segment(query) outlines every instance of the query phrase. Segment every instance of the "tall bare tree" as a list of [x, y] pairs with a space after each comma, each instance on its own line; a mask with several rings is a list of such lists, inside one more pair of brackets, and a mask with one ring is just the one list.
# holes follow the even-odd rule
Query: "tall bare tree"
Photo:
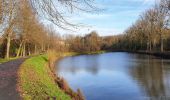
[[164, 50], [164, 43], [165, 35], [164, 37], [165, 32], [164, 34], [164, 29], [167, 28], [170, 20], [170, 0], [161, 0], [159, 5], [158, 6], [157, 10], [158, 12], [158, 27], [160, 36], [161, 44], [161, 52], [165, 51]]
[[4, 32], [4, 35], [3, 36], [6, 40], [6, 51], [5, 58], [9, 59], [7, 58], [9, 58], [10, 48], [11, 42], [11, 38], [14, 32], [14, 26], [16, 22], [15, 20], [16, 16], [17, 5], [16, 4], [18, 3], [17, 0], [5, 0], [4, 3], [5, 1], [4, 5], [5, 9], [4, 7], [3, 11], [4, 9], [3, 16], [5, 20], [5, 22], [7, 26]]

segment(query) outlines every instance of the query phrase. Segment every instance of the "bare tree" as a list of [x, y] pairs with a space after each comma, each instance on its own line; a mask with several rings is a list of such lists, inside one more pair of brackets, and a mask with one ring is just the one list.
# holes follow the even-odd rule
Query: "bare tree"
[[66, 11], [71, 13], [79, 11], [90, 12], [98, 11], [100, 9], [97, 9], [94, 5], [94, 1], [96, 0], [30, 0], [30, 4], [31, 4], [35, 12], [40, 16], [50, 21], [59, 27], [65, 29], [70, 29], [70, 26], [74, 28], [75, 28], [79, 25], [71, 23], [66, 20], [64, 12], [62, 12], [62, 9], [66, 9]]
[[158, 25], [160, 37], [161, 43], [161, 52], [165, 51], [164, 50], [164, 43], [165, 35], [164, 37], [165, 32], [164, 34], [164, 29], [167, 28], [170, 20], [170, 0], [161, 0], [160, 3], [157, 8], [158, 14]]
[[[169, 43], [169, 35], [167, 35], [170, 29], [170, 0], [160, 0], [160, 2], [156, 2], [158, 3], [150, 9], [143, 13], [139, 19], [137, 20], [135, 24], [134, 24], [124, 32], [127, 33], [122, 37], [126, 37], [124, 38], [123, 38], [120, 36], [118, 37], [120, 41], [117, 44], [113, 43], [113, 44], [117, 45], [114, 47], [121, 49], [136, 50], [143, 50], [146, 48], [147, 51], [156, 51], [160, 50], [160, 52], [163, 52], [168, 49], [167, 48]], [[139, 44], [141, 44], [141, 45], [139, 49]], [[124, 47], [125, 48], [120, 48], [120, 47]]]
[[8, 60], [10, 51], [11, 39], [12, 35], [14, 32], [13, 28], [14, 30], [15, 21], [16, 13], [17, 5], [16, 7], [17, 1], [15, 0], [5, 0], [4, 7], [6, 7], [2, 10], [4, 10], [3, 14], [4, 12], [3, 16], [5, 20], [5, 22], [7, 26], [4, 32], [4, 35], [3, 36], [6, 40], [6, 45], [7, 43], [6, 48], [6, 53], [5, 58], [7, 58]]

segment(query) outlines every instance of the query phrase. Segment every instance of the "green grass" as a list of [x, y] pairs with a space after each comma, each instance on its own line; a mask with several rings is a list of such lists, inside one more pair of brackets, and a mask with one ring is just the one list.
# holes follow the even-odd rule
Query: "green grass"
[[54, 80], [54, 77], [50, 69], [47, 65], [47, 56], [43, 55], [39, 55], [41, 56], [38, 56], [30, 58], [23, 63], [20, 68], [18, 73], [19, 77], [19, 81], [18, 83], [19, 91], [20, 91], [22, 96], [24, 100], [43, 100], [49, 98], [52, 100], [54, 98], [56, 98], [56, 100], [71, 100], [70, 96], [69, 96], [63, 91], [58, 87]]
[[9, 61], [17, 59], [18, 58], [14, 58], [6, 59], [0, 58], [0, 63], [4, 63]]

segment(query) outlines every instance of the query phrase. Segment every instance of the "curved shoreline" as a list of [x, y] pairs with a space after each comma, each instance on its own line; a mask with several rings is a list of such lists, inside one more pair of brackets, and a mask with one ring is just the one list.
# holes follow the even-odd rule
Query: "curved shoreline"
[[[59, 77], [55, 74], [53, 69], [51, 70], [48, 63], [47, 56], [45, 55], [40, 55], [38, 56], [32, 57], [26, 60], [20, 67], [18, 73], [18, 83], [17, 85], [19, 89], [20, 95], [24, 100], [31, 99], [41, 100], [48, 99], [46, 100], [50, 99], [61, 100], [59, 99], [66, 100], [84, 100], [84, 99], [79, 89], [77, 92], [72, 91], [71, 89], [64, 79]], [[59, 56], [58, 58], [60, 58]]]
[[[7, 73], [12, 70], [13, 70], [14, 74], [17, 73], [18, 69], [19, 69], [18, 75], [20, 79], [22, 76], [20, 75], [21, 71], [21, 66], [23, 69], [23, 66], [28, 68], [24, 69], [26, 70], [29, 69], [28, 65], [33, 66], [35, 65], [38, 60], [34, 60], [36, 61], [33, 63], [31, 63], [27, 65], [25, 62], [30, 59], [37, 57], [39, 56], [34, 56], [36, 57], [32, 57], [28, 59], [24, 62], [24, 59], [20, 58], [22, 59], [13, 60], [2, 64], [0, 64], [1, 67], [0, 68], [1, 73], [0, 76], [1, 80], [0, 83], [3, 83], [4, 80], [6, 83], [6, 80], [10, 82], [7, 83], [12, 84], [14, 84], [9, 86], [7, 85], [6, 84], [6, 89], [4, 89], [3, 85], [1, 85], [0, 89], [3, 89], [0, 93], [1, 96], [0, 97], [1, 99], [6, 97], [7, 98], [16, 98], [17, 93], [20, 94], [15, 90], [18, 88], [16, 87], [17, 81], [15, 84], [15, 82], [17, 79], [16, 75], [10, 76], [9, 74], [9, 77], [5, 77], [3, 73]], [[131, 53], [144, 54], [151, 55], [159, 57], [168, 59], [170, 58], [170, 54], [166, 53], [153, 52], [137, 51], [118, 51], [121, 52], [126, 52]], [[61, 78], [57, 77], [58, 76], [54, 73], [55, 71], [56, 70], [52, 70], [54, 71], [52, 74], [50, 70], [51, 75], [48, 77], [51, 77], [55, 85], [56, 87], [58, 84], [62, 85], [63, 83], [62, 81], [61, 83]], [[58, 60], [64, 57], [79, 55], [88, 54], [102, 54], [100, 53], [76, 53], [72, 52], [74, 53], [63, 53], [62, 56], [61, 56], [57, 58]], [[44, 65], [41, 67], [49, 68], [47, 67], [48, 63], [47, 65], [48, 61], [47, 63], [47, 57], [44, 57], [44, 55], [39, 55], [42, 56], [38, 59], [42, 60], [42, 61]], [[25, 94], [21, 89], [20, 87], [19, 90], [21, 94], [21, 96], [25, 95]], [[12, 90], [8, 87], [15, 87]], [[6, 94], [2, 93], [5, 91], [3, 90], [7, 91], [4, 93], [6, 93]], [[60, 79], [60, 81], [55, 80], [57, 79]], [[22, 84], [18, 83], [18, 86]], [[66, 94], [69, 94], [68, 91]], [[13, 92], [11, 91], [16, 91], [16, 92]], [[33, 75], [32, 73], [30, 76]], [[71, 92], [70, 94], [73, 95]], [[11, 93], [13, 94], [9, 95]], [[23, 75], [25, 74], [24, 72]], [[61, 85], [60, 88], [62, 87]], [[10, 91], [8, 91], [9, 89]], [[57, 83], [58, 82], [60, 83]], [[9, 92], [7, 93], [6, 92]]]
[[162, 58], [166, 59], [170, 59], [170, 53], [168, 52], [153, 52], [141, 51], [137, 51], [133, 53], [143, 54], [152, 55], [153, 55], [153, 56]]

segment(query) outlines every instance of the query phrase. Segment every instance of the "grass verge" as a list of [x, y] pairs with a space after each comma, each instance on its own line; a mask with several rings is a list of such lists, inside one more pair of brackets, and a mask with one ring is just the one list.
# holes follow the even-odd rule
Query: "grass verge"
[[46, 55], [42, 55], [34, 57], [33, 57], [26, 60], [21, 66], [18, 73], [19, 78], [18, 81], [18, 88], [20, 92], [23, 99], [26, 100], [41, 100], [48, 99], [46, 100], [51, 99], [58, 100], [71, 100], [71, 97], [64, 92], [64, 91], [59, 88], [55, 82], [55, 79], [53, 74], [48, 66], [48, 62], [47, 57]]
[[0, 58], [0, 64], [3, 63], [13, 60], [18, 59], [16, 57], [14, 58], [6, 59]]

